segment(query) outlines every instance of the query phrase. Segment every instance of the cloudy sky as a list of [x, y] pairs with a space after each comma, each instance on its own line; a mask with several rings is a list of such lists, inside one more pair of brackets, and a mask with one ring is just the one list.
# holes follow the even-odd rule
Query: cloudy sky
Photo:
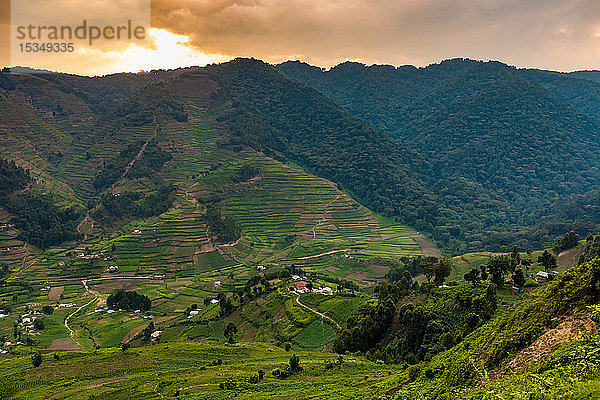
[[[152, 0], [151, 45], [78, 53], [79, 61], [53, 66], [50, 59], [47, 66], [80, 73], [106, 73], [121, 70], [136, 71], [142, 69], [191, 65], [225, 60], [236, 56], [255, 57], [271, 62], [298, 59], [317, 65], [328, 67], [347, 60], [398, 65], [410, 64], [422, 66], [448, 58], [463, 57], [486, 60], [493, 59], [521, 67], [534, 67], [565, 71], [584, 69], [600, 69], [600, 0]], [[76, 0], [64, 0], [65, 5]]]

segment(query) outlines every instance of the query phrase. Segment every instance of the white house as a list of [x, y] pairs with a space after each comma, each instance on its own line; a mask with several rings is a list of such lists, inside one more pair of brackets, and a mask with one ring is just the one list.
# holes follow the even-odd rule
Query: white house
[[151, 339], [155, 340], [159, 338], [161, 336], [162, 332], [163, 331], [158, 330], [154, 332], [150, 335], [151, 337]]
[[330, 287], [326, 286], [321, 289], [322, 294], [327, 295], [331, 295], [333, 294], [333, 290]]
[[547, 281], [549, 277], [549, 275], [547, 272], [543, 271], [540, 271], [536, 274], [535, 279], [536, 281], [540, 282]]

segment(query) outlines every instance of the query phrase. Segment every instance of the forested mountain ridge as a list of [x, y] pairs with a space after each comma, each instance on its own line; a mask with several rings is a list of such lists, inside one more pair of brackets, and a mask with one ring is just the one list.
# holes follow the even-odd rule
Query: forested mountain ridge
[[310, 171], [336, 182], [372, 208], [389, 216], [403, 216], [404, 222], [412, 222], [419, 218], [436, 218], [437, 206], [431, 199], [432, 194], [423, 185], [422, 177], [409, 170], [409, 158], [417, 156], [382, 133], [349, 115], [327, 98], [316, 91], [288, 80], [276, 72], [273, 67], [257, 60], [239, 59], [226, 64], [211, 66], [206, 68], [210, 78], [219, 83], [219, 90], [212, 96], [212, 106], [218, 114], [217, 118], [232, 134], [232, 143], [242, 143], [280, 158], [292, 160], [305, 167]]
[[[252, 59], [239, 59], [205, 67], [91, 78], [61, 74], [3, 73], [4, 90], [0, 104], [8, 112], [1, 122], [18, 141], [5, 138], [4, 150], [20, 157], [19, 163], [62, 190], [74, 190], [80, 201], [89, 201], [98, 189], [108, 189], [123, 173], [110, 171], [118, 153], [135, 144], [138, 152], [145, 143], [155, 138], [158, 166], [170, 160], [175, 149], [168, 147], [171, 136], [159, 134], [163, 126], [197, 119], [207, 113], [225, 134], [218, 143], [238, 150], [246, 146], [284, 162], [291, 161], [338, 184], [366, 206], [430, 234], [451, 253], [474, 249], [537, 248], [575, 227], [583, 235], [597, 228], [600, 220], [590, 206], [600, 175], [600, 148], [597, 95], [600, 84], [593, 80], [593, 72], [566, 74], [533, 70], [518, 70], [501, 63], [455, 59], [424, 68], [379, 66], [344, 63], [328, 71], [293, 61], [275, 67]], [[100, 175], [112, 174], [110, 180], [95, 188]], [[582, 212], [572, 212], [575, 203]], [[121, 169], [131, 160], [123, 159]], [[20, 115], [18, 122], [9, 115]]]
[[321, 91], [354, 115], [370, 123], [419, 155], [412, 159], [411, 170], [421, 175], [438, 200], [442, 213], [434, 228], [419, 221], [416, 225], [433, 232], [436, 238], [451, 248], [455, 238], [473, 248], [481, 247], [497, 249], [514, 244], [524, 247], [535, 247], [552, 241], [555, 234], [549, 226], [559, 223], [567, 225], [598, 224], [598, 219], [558, 219], [555, 213], [570, 196], [579, 196], [596, 190], [600, 125], [597, 118], [599, 86], [597, 82], [580, 78], [582, 74], [566, 74], [533, 70], [518, 70], [501, 63], [456, 59], [418, 69], [413, 67], [367, 66], [356, 63], [343, 63], [327, 71], [297, 62], [281, 63], [277, 68], [287, 76]]
[[[28, 194], [42, 194], [60, 210], [79, 210], [68, 226], [82, 235], [58, 238], [39, 247], [56, 246], [87, 247], [90, 240], [102, 250], [135, 246], [121, 255], [130, 263], [165, 272], [227, 265], [220, 252], [254, 260], [277, 259], [291, 263], [323, 253], [329, 257], [314, 259], [321, 265], [328, 265], [337, 253], [355, 251], [368, 256], [422, 254], [421, 248], [412, 237], [419, 232], [373, 213], [371, 209], [384, 212], [384, 205], [372, 204], [365, 194], [385, 197], [376, 170], [388, 170], [387, 182], [417, 201], [422, 194], [420, 181], [409, 173], [398, 155], [379, 155], [378, 143], [394, 144], [385, 135], [367, 126], [315, 90], [288, 80], [271, 66], [255, 60], [240, 60], [222, 65], [97, 78], [76, 77], [62, 74], [7, 72], [3, 74], [15, 87], [0, 90], [0, 140], [0, 157], [29, 169], [36, 183], [27, 189]], [[81, 263], [68, 272], [78, 276], [101, 273], [106, 263]], [[7, 261], [16, 245], [19, 232], [9, 231], [0, 245]], [[161, 241], [155, 236], [140, 241], [132, 226], [151, 225], [153, 234], [169, 237]], [[362, 185], [363, 206], [342, 190], [353, 191], [356, 183]], [[104, 92], [114, 104], [106, 110], [94, 100]], [[132, 80], [118, 96], [112, 89], [113, 82]], [[0, 208], [0, 215], [7, 223], [15, 217], [15, 212]], [[83, 95], [75, 90], [93, 91], [94, 85], [106, 86], [97, 92]], [[207, 218], [207, 210], [214, 210], [219, 218]], [[30, 249], [29, 256], [34, 257], [40, 249]], [[336, 135], [340, 131], [347, 133], [346, 140]], [[427, 253], [440, 254], [434, 246]], [[280, 98], [268, 92], [283, 93]], [[422, 207], [423, 216], [430, 211]]]

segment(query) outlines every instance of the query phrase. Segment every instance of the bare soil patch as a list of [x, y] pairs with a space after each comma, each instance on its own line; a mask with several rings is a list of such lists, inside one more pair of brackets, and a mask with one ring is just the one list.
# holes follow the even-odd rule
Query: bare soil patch
[[148, 325], [149, 324], [144, 324], [133, 328], [126, 334], [125, 335], [121, 341], [121, 343], [125, 343], [129, 341], [134, 338], [134, 337], [145, 329]]
[[49, 291], [48, 295], [48, 299], [51, 301], [58, 301], [62, 295], [64, 291], [64, 286], [60, 286], [56, 287], [52, 287]]
[[348, 278], [355, 281], [363, 281], [368, 277], [368, 273], [366, 272], [353, 272], [349, 274], [348, 273]]
[[511, 371], [517, 372], [523, 370], [532, 363], [540, 361], [550, 354], [559, 344], [566, 342], [580, 339], [583, 333], [594, 329], [595, 323], [590, 319], [588, 315], [584, 317], [578, 317], [573, 314], [568, 316], [564, 316], [559, 319], [559, 324], [554, 328], [547, 331], [539, 337], [536, 341], [526, 348], [517, 353], [514, 359], [498, 372], [502, 375]]
[[583, 248], [576, 247], [572, 249], [561, 252], [557, 257], [557, 263], [560, 267], [564, 267], [568, 268], [575, 265], [575, 263], [579, 255], [583, 252]]
[[273, 325], [274, 324], [278, 323], [285, 314], [286, 311], [284, 306], [275, 316], [273, 321]]
[[65, 338], [53, 339], [50, 346], [47, 350], [48, 352], [59, 351], [76, 351], [81, 350], [70, 337]]
[[375, 265], [371, 265], [369, 268], [372, 270], [377, 277], [381, 277], [385, 275], [390, 269], [390, 267], [389, 266]]
[[416, 241], [425, 256], [431, 256], [439, 258], [441, 257], [441, 251], [434, 246], [425, 236], [420, 234], [415, 235], [410, 235], [411, 238]]

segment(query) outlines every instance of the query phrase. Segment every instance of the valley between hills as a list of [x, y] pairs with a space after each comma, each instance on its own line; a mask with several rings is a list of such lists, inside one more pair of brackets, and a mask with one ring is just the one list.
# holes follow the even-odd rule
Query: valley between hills
[[599, 214], [597, 210], [599, 84], [592, 73], [563, 74], [460, 59], [420, 68], [342, 64], [327, 71], [294, 61], [273, 66], [253, 58], [202, 67], [89, 77], [14, 68], [0, 74], [0, 398], [109, 399], [416, 398], [525, 399], [594, 398], [599, 394], [598, 337], [600, 260]]

